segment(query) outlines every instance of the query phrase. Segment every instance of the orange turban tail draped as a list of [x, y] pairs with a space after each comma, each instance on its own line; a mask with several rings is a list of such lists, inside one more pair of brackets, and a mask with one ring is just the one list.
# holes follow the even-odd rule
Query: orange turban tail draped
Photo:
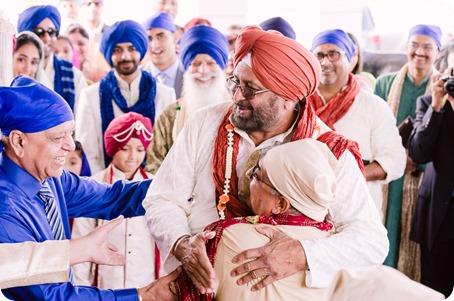
[[249, 53], [251, 53], [251, 64], [252, 70], [256, 77], [265, 87], [286, 100], [294, 101], [304, 99], [312, 94], [315, 90], [319, 82], [321, 72], [321, 68], [319, 63], [313, 54], [296, 41], [286, 37], [274, 30], [264, 31], [259, 26], [246, 26], [239, 35], [236, 41], [236, 51], [234, 59], [234, 67]]

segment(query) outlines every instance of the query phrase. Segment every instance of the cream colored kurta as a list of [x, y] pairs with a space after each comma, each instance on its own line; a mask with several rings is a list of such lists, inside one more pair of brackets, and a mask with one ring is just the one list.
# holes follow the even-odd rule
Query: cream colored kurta
[[38, 284], [68, 282], [69, 260], [69, 240], [59, 240], [53, 241], [49, 240], [41, 243], [29, 242], [6, 244], [8, 243], [0, 244], [0, 289], [19, 286], [26, 286]]
[[[147, 285], [156, 279], [155, 270], [155, 243], [147, 228], [144, 216], [127, 218], [117, 227], [112, 230], [109, 235], [108, 241], [117, 247], [118, 252], [126, 257], [126, 266], [116, 266], [98, 265], [98, 270], [97, 287], [104, 289], [116, 289], [136, 287], [142, 287]], [[106, 222], [105, 220], [88, 218], [76, 218], [73, 225], [72, 238], [80, 237], [89, 233], [98, 226]], [[77, 285], [92, 285], [94, 279], [93, 272], [94, 265], [90, 263], [84, 263], [73, 266]], [[113, 182], [120, 180], [125, 180], [125, 174], [114, 167]], [[101, 183], [104, 177], [105, 171], [100, 172], [91, 177]], [[136, 173], [131, 181], [139, 181], [144, 179], [139, 171]], [[148, 173], [149, 179], [153, 176]]]
[[[75, 96], [74, 103], [74, 115], [76, 116], [79, 104], [81, 93], [83, 89], [87, 87], [87, 82], [85, 76], [84, 76], [82, 71], [73, 66], [72, 71], [73, 69], [74, 77]], [[48, 84], [50, 89], [54, 90], [55, 69], [53, 63], [53, 59], [49, 59], [48, 63], [44, 71], [45, 71], [45, 75], [47, 76], [49, 82]]]
[[352, 140], [358, 142], [363, 160], [374, 161], [378, 162], [387, 174], [386, 179], [377, 181], [368, 181], [367, 184], [370, 193], [382, 218], [383, 216], [382, 205], [383, 201], [382, 186], [393, 180], [400, 178], [404, 173], [406, 162], [406, 153], [396, 125], [396, 121], [387, 103], [379, 97], [371, 93], [361, 89], [349, 110], [343, 117], [334, 124], [335, 130], [339, 133]]
[[[242, 223], [233, 225], [225, 229], [217, 248], [214, 268], [216, 273], [216, 281], [215, 296], [217, 301], [238, 300], [258, 301], [269, 300], [277, 301], [292, 300], [307, 301], [322, 300], [326, 294], [326, 289], [316, 288], [308, 288], [305, 283], [306, 271], [301, 271], [288, 277], [275, 282], [256, 292], [250, 290], [253, 284], [257, 283], [262, 279], [258, 279], [246, 285], [240, 286], [236, 284], [238, 277], [231, 277], [230, 273], [238, 264], [232, 264], [232, 258], [242, 251], [263, 246], [269, 242], [269, 238], [258, 233], [255, 229], [256, 225]], [[329, 236], [330, 231], [321, 231], [314, 227], [303, 227], [283, 225], [273, 226], [272, 227], [300, 240], [307, 239], [315, 239]]]
[[[76, 125], [76, 129], [75, 134], [76, 140], [80, 141], [83, 147], [91, 168], [92, 173], [97, 173], [105, 168], [103, 146], [102, 120], [101, 116], [99, 88], [101, 84], [97, 83], [83, 89], [80, 100], [80, 108], [75, 119]], [[161, 84], [157, 83], [155, 102], [155, 120], [163, 109], [176, 101], [175, 93], [173, 89]], [[129, 86], [123, 79], [116, 75], [121, 92], [127, 103], [128, 107], [132, 106], [138, 101], [140, 94], [140, 86], [141, 72], [139, 75]], [[117, 117], [123, 114], [120, 108], [113, 102], [114, 117]]]
[[[215, 190], [213, 179], [212, 162], [215, 138], [221, 121], [232, 103], [224, 103], [201, 109], [192, 115], [181, 132], [153, 180], [143, 204], [149, 228], [157, 242], [167, 273], [180, 263], [168, 253], [176, 240], [183, 235], [199, 233], [205, 226], [219, 219], [216, 207]], [[369, 192], [364, 178], [353, 156], [348, 151], [340, 157], [341, 168], [337, 178], [337, 188], [336, 203], [332, 207], [335, 228], [340, 232], [328, 238], [300, 240], [305, 250], [310, 270], [306, 278], [306, 286], [311, 287], [327, 287], [337, 271], [342, 268], [351, 268], [382, 263], [386, 256], [389, 246], [386, 232]], [[238, 176], [245, 173], [243, 166], [253, 150], [265, 148], [283, 141], [285, 137], [291, 134], [291, 130], [271, 138], [256, 147], [245, 131], [234, 129], [241, 136], [236, 169]], [[323, 133], [328, 128], [323, 125]]]

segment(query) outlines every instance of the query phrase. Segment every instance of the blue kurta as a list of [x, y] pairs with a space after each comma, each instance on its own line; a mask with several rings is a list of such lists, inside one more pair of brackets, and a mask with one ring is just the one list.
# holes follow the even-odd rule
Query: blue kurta
[[[108, 185], [94, 181], [89, 178], [82, 178], [66, 171], [60, 177], [47, 180], [52, 190], [61, 214], [66, 238], [70, 238], [69, 218], [80, 217], [87, 217], [109, 219], [122, 215], [129, 217], [145, 214], [141, 204], [152, 180], [145, 180], [141, 182], [127, 183], [123, 181], [117, 181], [112, 185]], [[42, 184], [10, 159], [9, 159], [4, 152], [0, 154], [0, 243], [9, 243], [29, 241], [42, 242], [46, 240], [53, 240], [51, 229], [47, 219], [43, 203], [37, 196]], [[138, 301], [137, 289], [109, 290], [101, 290], [97, 288], [80, 286], [73, 286], [70, 282], [65, 283], [38, 285], [13, 288], [3, 290], [4, 296], [18, 300], [128, 300]]]

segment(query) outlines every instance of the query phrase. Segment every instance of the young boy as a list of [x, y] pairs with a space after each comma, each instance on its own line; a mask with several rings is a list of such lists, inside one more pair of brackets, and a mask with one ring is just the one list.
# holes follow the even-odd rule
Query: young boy
[[[126, 265], [118, 267], [89, 264], [81, 264], [74, 267], [77, 284], [82, 285], [94, 285], [101, 288], [119, 289], [129, 287], [141, 287], [158, 278], [159, 260], [159, 253], [146, 225], [144, 217], [126, 218], [123, 223], [110, 233], [109, 240], [126, 259]], [[104, 137], [104, 143], [107, 155], [112, 158], [111, 164], [104, 170], [92, 176], [95, 180], [110, 184], [122, 179], [133, 181], [139, 181], [145, 179], [152, 178], [151, 174], [145, 172], [141, 165], [145, 158], [146, 150], [152, 139], [152, 127], [150, 119], [134, 112], [129, 112], [114, 119], [107, 128]], [[105, 220], [86, 219], [77, 218], [74, 223], [72, 234], [73, 238], [82, 236], [91, 231], [98, 226], [106, 222]]]

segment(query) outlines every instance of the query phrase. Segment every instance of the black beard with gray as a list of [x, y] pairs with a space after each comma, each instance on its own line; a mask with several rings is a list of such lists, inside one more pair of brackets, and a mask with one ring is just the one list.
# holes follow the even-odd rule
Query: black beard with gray
[[[255, 108], [250, 105], [249, 101], [243, 100], [234, 103], [234, 108], [231, 117], [232, 124], [239, 129], [243, 130], [247, 132], [252, 132], [265, 130], [275, 126], [281, 116], [276, 114], [279, 110], [276, 103], [277, 99], [277, 95], [272, 94], [274, 95]], [[238, 108], [242, 108], [246, 109], [251, 110], [251, 116], [247, 117], [243, 117], [239, 115], [237, 115], [236, 111]]]

